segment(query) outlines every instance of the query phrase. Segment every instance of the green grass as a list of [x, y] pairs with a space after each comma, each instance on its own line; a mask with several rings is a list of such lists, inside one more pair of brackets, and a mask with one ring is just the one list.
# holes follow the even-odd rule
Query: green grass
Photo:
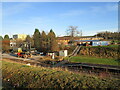
[[116, 88], [120, 88], [119, 83], [120, 85], [120, 79], [105, 78], [101, 78], [96, 76], [85, 75], [81, 74], [75, 74], [68, 71], [52, 70], [54, 69], [40, 67], [36, 67], [28, 66], [20, 64], [14, 63], [3, 61], [2, 66], [2, 72], [3, 84], [3, 88], [11, 88], [15, 87], [20, 88], [56, 88], [90, 88], [108, 88], [112, 90], [112, 89]]
[[99, 64], [112, 65], [120, 65], [120, 62], [118, 60], [109, 58], [99, 58], [87, 56], [75, 56], [71, 58], [70, 61], [71, 62], [77, 62], [88, 63]]
[[89, 46], [85, 47], [87, 46], [81, 46], [86, 48], [90, 48], [97, 47], [95, 48], [100, 47], [113, 47], [118, 48], [119, 45], [110, 45], [106, 46]]

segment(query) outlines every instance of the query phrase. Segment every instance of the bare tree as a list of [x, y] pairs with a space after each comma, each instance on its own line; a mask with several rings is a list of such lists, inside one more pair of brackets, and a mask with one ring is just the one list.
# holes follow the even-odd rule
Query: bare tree
[[67, 34], [72, 37], [74, 37], [76, 35], [78, 26], [69, 26], [69, 29], [67, 30]]
[[77, 30], [76, 32], [76, 36], [82, 36], [82, 30], [80, 31]]
[[69, 27], [66, 32], [67, 36], [75, 37], [76, 36], [82, 36], [82, 30], [80, 31], [78, 30], [78, 26], [69, 26]]

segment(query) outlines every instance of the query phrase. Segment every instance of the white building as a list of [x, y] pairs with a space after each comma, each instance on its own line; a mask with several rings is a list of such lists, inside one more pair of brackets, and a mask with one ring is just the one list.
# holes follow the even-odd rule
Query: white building
[[10, 42], [10, 48], [12, 48], [16, 46], [16, 40], [11, 39]]
[[26, 34], [17, 34], [13, 35], [13, 37], [14, 39], [25, 40], [27, 36]]

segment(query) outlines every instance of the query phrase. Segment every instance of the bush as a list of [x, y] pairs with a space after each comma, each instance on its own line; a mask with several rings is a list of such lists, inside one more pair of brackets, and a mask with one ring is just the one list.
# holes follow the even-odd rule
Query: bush
[[105, 58], [117, 58], [118, 56], [119, 51], [118, 53], [118, 47], [103, 47], [97, 46], [95, 47], [82, 47], [79, 53], [79, 55], [84, 55], [93, 56]]

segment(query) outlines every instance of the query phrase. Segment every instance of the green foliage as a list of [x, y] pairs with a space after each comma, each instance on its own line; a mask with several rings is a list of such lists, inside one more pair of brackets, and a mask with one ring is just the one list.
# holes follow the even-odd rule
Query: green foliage
[[81, 55], [94, 56], [104, 58], [115, 58], [116, 59], [117, 58], [119, 53], [118, 50], [118, 45], [112, 45], [110, 46], [98, 46], [86, 47], [82, 47], [79, 53], [79, 55]]
[[77, 74], [71, 73], [67, 71], [60, 71], [46, 68], [40, 67], [35, 67], [27, 66], [19, 64], [7, 62], [3, 61], [2, 69], [3, 83], [3, 88], [7, 88], [9, 87], [14, 88], [12, 87], [23, 88], [71, 88], [69, 89], [76, 88], [96, 88], [94, 89], [101, 88], [108, 88], [112, 90], [113, 89], [118, 89], [120, 88], [119, 83], [120, 85], [120, 79], [105, 78], [101, 78], [94, 76], [88, 76], [80, 74]]
[[33, 37], [30, 37], [30, 35], [27, 35], [26, 40], [24, 41], [29, 42], [31, 43], [31, 47], [34, 47], [34, 42]]
[[[80, 55], [82, 56], [75, 56], [70, 59], [71, 62], [77, 62], [88, 63], [99, 64], [112, 65], [119, 65], [119, 63], [116, 59], [104, 58], [99, 58], [88, 56], [84, 56]], [[67, 59], [67, 58], [66, 57], [66, 59]]]
[[36, 28], [34, 33], [39, 33], [39, 29]]
[[27, 34], [26, 41], [27, 42], [31, 42], [31, 37], [28, 35]]
[[0, 35], [0, 41], [4, 40], [3, 39], [2, 35], [1, 37]]
[[117, 40], [111, 40], [110, 44], [116, 45], [114, 44], [120, 44], [120, 40], [119, 39]]
[[60, 51], [61, 50], [64, 50], [65, 48], [64, 42], [63, 44], [62, 42], [59, 46]]
[[5, 52], [9, 52], [10, 46], [10, 40], [8, 35], [5, 35], [3, 40], [2, 43], [2, 48]]
[[52, 29], [51, 29], [49, 33], [48, 34], [48, 39], [49, 45], [48, 43], [49, 48], [48, 48], [51, 52], [58, 51], [59, 50], [56, 36]]
[[41, 35], [38, 29], [35, 29], [34, 36], [33, 34], [34, 38], [34, 46], [39, 52], [41, 47], [41, 42], [40, 41]]
[[120, 40], [120, 32], [111, 32], [105, 31], [107, 32], [101, 32], [95, 35], [95, 36], [102, 37], [105, 39], [110, 40]]
[[71, 47], [66, 47], [66, 50], [68, 50], [68, 54], [71, 54], [74, 50], [76, 47], [77, 46], [69, 46]]
[[9, 36], [7, 35], [5, 35], [4, 38], [4, 40], [9, 40]]
[[111, 48], [111, 47], [118, 48], [119, 45], [110, 45], [106, 46], [89, 46], [85, 47], [87, 46], [83, 46], [81, 47], [90, 48], [96, 48], [94, 47], [98, 48], [102, 48], [106, 47]]
[[[85, 47], [87, 46], [82, 46], [79, 53], [77, 54], [79, 55], [92, 56], [104, 58], [114, 58], [114, 59], [118, 58], [119, 54], [119, 45], [111, 45], [109, 46], [89, 46]], [[69, 54], [72, 53], [72, 50], [73, 52], [76, 46], [71, 46], [71, 47], [67, 49]]]
[[40, 33], [38, 29], [35, 29], [34, 36], [34, 45], [37, 50], [44, 52], [51, 52], [58, 51], [59, 50], [56, 36], [52, 29], [50, 31], [47, 36], [46, 34], [43, 30], [41, 34]]
[[43, 31], [42, 30], [41, 39], [41, 49], [43, 52], [47, 52], [47, 36], [45, 32]]

